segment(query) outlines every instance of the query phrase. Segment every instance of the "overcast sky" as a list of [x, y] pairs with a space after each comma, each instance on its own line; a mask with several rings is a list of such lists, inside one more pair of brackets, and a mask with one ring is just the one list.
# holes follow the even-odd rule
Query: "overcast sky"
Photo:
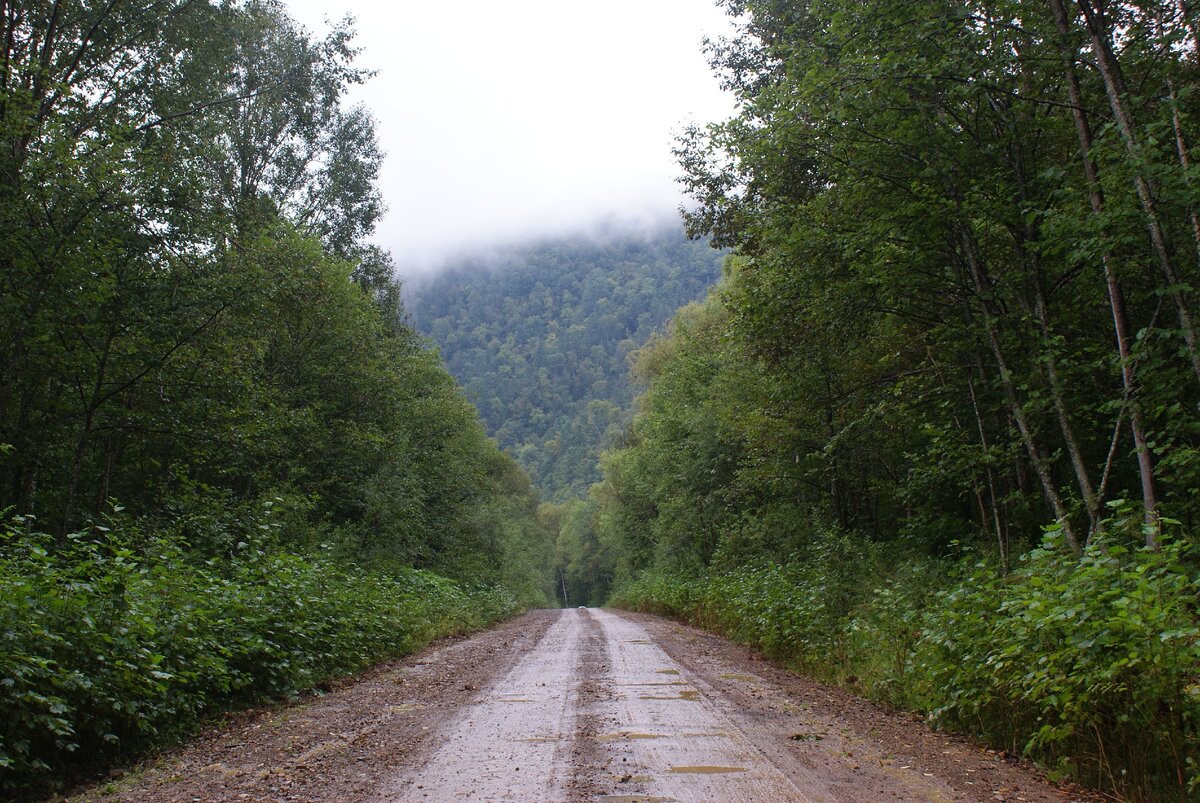
[[348, 11], [356, 17], [361, 66], [378, 70], [378, 76], [352, 95], [375, 113], [381, 144], [388, 154], [380, 184], [390, 210], [375, 239], [393, 252], [403, 275], [454, 252], [589, 228], [607, 222], [670, 219], [682, 199], [674, 179], [680, 173], [670, 153], [675, 134], [688, 122], [716, 120], [729, 115], [732, 101], [720, 92], [701, 51], [702, 37], [728, 33], [729, 21], [711, 0], [397, 0], [350, 0], [337, 5], [315, 0], [286, 0], [295, 18], [317, 33], [326, 30], [325, 18]]

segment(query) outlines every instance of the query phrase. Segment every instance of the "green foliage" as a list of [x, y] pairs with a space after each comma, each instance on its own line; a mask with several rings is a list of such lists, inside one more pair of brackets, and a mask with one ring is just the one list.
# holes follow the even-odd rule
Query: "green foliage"
[[1076, 776], [1147, 800], [1184, 782], [1193, 792], [1200, 784], [1200, 690], [1195, 683], [1200, 667], [1200, 626], [1196, 619], [1200, 573], [1191, 547], [1175, 539], [1156, 552], [1139, 545], [1137, 538], [1107, 536], [1089, 545], [1078, 561], [1065, 554], [1056, 533], [1050, 532], [1043, 546], [1025, 555], [1012, 573], [1004, 578], [985, 563], [972, 568], [955, 587], [943, 593], [926, 623], [921, 652], [930, 688], [938, 691], [930, 715], [939, 723], [984, 733], [992, 742], [1068, 767]]
[[[422, 567], [471, 581], [519, 577], [523, 601], [545, 598], [549, 573], [538, 563], [552, 536], [537, 524], [533, 491], [518, 482], [439, 360], [405, 322], [390, 258], [364, 242], [382, 210], [375, 179], [380, 161], [369, 114], [343, 105], [347, 90], [369, 76], [357, 66], [348, 22], [318, 37], [296, 24], [277, 1], [250, 0], [229, 4], [166, 3], [151, 16], [123, 1], [94, 8], [69, 4], [53, 16], [10, 14], [6, 64], [23, 79], [5, 83], [0, 112], [5, 158], [0, 167], [0, 253], [7, 287], [0, 297], [0, 443], [0, 509], [37, 513], [60, 540], [119, 500], [131, 513], [173, 528], [193, 519], [199, 528], [212, 508], [241, 509], [278, 496], [292, 501], [293, 525], [283, 531], [284, 545], [298, 549], [325, 539], [347, 559]], [[227, 555], [227, 543], [197, 534], [191, 548], [208, 556]]]
[[585, 496], [588, 487], [599, 478], [596, 465], [600, 450], [618, 441], [634, 391], [627, 377], [627, 358], [681, 305], [700, 297], [720, 274], [721, 255], [702, 243], [690, 243], [679, 233], [663, 230], [644, 240], [632, 235], [613, 235], [604, 240], [572, 239], [539, 243], [449, 265], [431, 279], [414, 279], [407, 287], [414, 325], [436, 343], [452, 374], [461, 382], [477, 405], [488, 430], [516, 457], [548, 499], [558, 502]]
[[560, 603], [567, 607], [582, 604], [592, 606], [602, 605], [608, 599], [616, 569], [614, 545], [600, 541], [596, 524], [598, 504], [595, 500], [573, 500], [560, 505], [544, 504], [540, 514], [544, 523], [557, 533], [555, 552], [556, 593]]
[[784, 563], [761, 561], [753, 565], [689, 575], [651, 570], [617, 586], [612, 604], [680, 618], [757, 647], [770, 656], [829, 680], [842, 681], [849, 676], [859, 676], [861, 683], [882, 689], [897, 682], [893, 674], [914, 645], [910, 639], [902, 646], [886, 642], [913, 628], [913, 622], [888, 619], [919, 606], [896, 609], [896, 597], [930, 594], [931, 565], [917, 560], [901, 569], [889, 568], [883, 550], [868, 540], [847, 534], [828, 531], [815, 534], [804, 554], [794, 554]]
[[348, 89], [363, 80], [348, 21], [317, 37], [296, 24], [277, 0], [139, 3], [16, 3], [1, 16], [0, 173], [0, 512], [26, 516], [4, 525], [0, 546], [0, 780], [4, 792], [33, 792], [129, 758], [190, 730], [199, 719], [231, 706], [285, 696], [458, 630], [477, 627], [549, 599], [552, 532], [538, 519], [538, 499], [523, 471], [490, 440], [454, 380], [407, 323], [390, 256], [365, 242], [383, 210], [375, 181], [382, 160], [369, 113], [344, 103]]
[[1045, 545], [1028, 553], [1012, 573], [1001, 576], [990, 561], [945, 565], [909, 555], [897, 560], [864, 538], [833, 534], [819, 535], [809, 556], [695, 576], [651, 570], [620, 586], [612, 599], [615, 605], [676, 617], [750, 644], [770, 656], [820, 678], [841, 683], [890, 704], [922, 711], [937, 725], [978, 734], [996, 746], [1033, 757], [1083, 780], [1143, 801], [1192, 794], [1200, 785], [1200, 702], [1200, 628], [1195, 619], [1198, 571], [1195, 557], [1182, 541], [1171, 540], [1158, 553], [1138, 545], [1136, 537], [1111, 535], [1089, 546], [1078, 562], [1065, 550], [1057, 533], [1049, 533]]
[[[1081, 544], [1096, 528], [1106, 495], [1133, 498], [1182, 520], [1193, 520], [1200, 369], [1191, 310], [1197, 280], [1191, 155], [1198, 106], [1173, 90], [1195, 82], [1194, 21], [1175, 6], [1116, 3], [1083, 15], [1084, 3], [1067, 3], [1061, 32], [1049, 4], [920, 2], [797, 4], [732, 0], [724, 6], [745, 16], [737, 37], [712, 46], [712, 62], [740, 103], [736, 117], [685, 134], [677, 151], [697, 205], [687, 216], [691, 232], [734, 247], [739, 260], [725, 299], [732, 342], [764, 368], [762, 410], [779, 424], [780, 437], [759, 456], [764, 473], [800, 481], [794, 492], [844, 526], [917, 539], [934, 551], [974, 529], [1007, 552], [1010, 534], [1036, 532], [1044, 520], [1039, 495], [1067, 538]], [[1131, 88], [1112, 88], [1096, 63], [1101, 56], [1118, 61], [1106, 68]], [[1115, 348], [1114, 320], [1125, 323], [1128, 359]], [[1143, 448], [1153, 454], [1153, 468], [1133, 458]], [[1137, 368], [1123, 376], [1121, 360]]]
[[694, 205], [684, 213], [690, 233], [734, 250], [721, 283], [705, 302], [681, 309], [667, 335], [643, 347], [634, 362], [648, 382], [623, 441], [602, 456], [590, 542], [610, 545], [617, 601], [677, 614], [744, 639], [805, 669], [1034, 755], [1101, 786], [1150, 800], [1197, 793], [1195, 540], [1200, 514], [1200, 330], [1195, 321], [1199, 235], [1196, 212], [1197, 32], [1194, 10], [1170, 3], [901, 0], [789, 3], [772, 0], [724, 0], [738, 24], [735, 35], [708, 45], [711, 62], [738, 104], [733, 118], [688, 130], [676, 149]]
[[425, 571], [382, 573], [337, 560], [319, 551], [299, 556], [279, 549], [279, 520], [266, 509], [230, 530], [234, 553], [228, 560], [196, 559], [186, 543], [128, 521], [69, 535], [64, 545], [36, 529], [32, 519], [5, 524], [0, 541], [0, 787], [13, 794], [43, 790], [115, 760], [129, 760], [150, 745], [187, 734], [204, 718], [230, 707], [295, 695], [337, 675], [361, 670], [375, 661], [406, 654], [443, 635], [480, 627], [518, 611], [519, 601], [508, 591], [496, 586], [463, 586]]

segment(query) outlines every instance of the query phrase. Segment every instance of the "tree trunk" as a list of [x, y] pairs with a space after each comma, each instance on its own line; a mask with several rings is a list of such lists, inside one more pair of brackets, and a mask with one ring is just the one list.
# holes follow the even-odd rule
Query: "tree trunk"
[[83, 428], [78, 438], [74, 452], [65, 501], [63, 505], [57, 536], [59, 544], [65, 543], [66, 535], [70, 529], [82, 474], [83, 465], [89, 444], [94, 422], [94, 408], [89, 406], [83, 424]]
[[1068, 512], [1050, 474], [1046, 461], [1035, 435], [1027, 420], [1018, 398], [1011, 374], [1006, 362], [996, 329], [992, 311], [986, 296], [991, 283], [978, 256], [976, 247], [967, 225], [961, 224], [960, 233], [963, 255], [977, 295], [983, 308], [982, 315], [984, 330], [999, 373], [1007, 404], [1043, 490], [1044, 495], [1051, 506], [1069, 548], [1078, 555], [1081, 551], [1080, 543], [1071, 525]]
[[[993, 472], [990, 465], [986, 465], [986, 478], [990, 503], [991, 515], [998, 547], [1002, 573], [1008, 574], [1008, 545], [1002, 529], [996, 494]], [[973, 379], [969, 379], [968, 384], [973, 410], [977, 425], [980, 443], [986, 454], [989, 448], [974, 386]], [[983, 508], [982, 498], [980, 498], [981, 515], [986, 523], [987, 515]]]
[[1183, 23], [1187, 29], [1192, 39], [1193, 53], [1193, 59], [1200, 59], [1200, 30], [1198, 30], [1192, 11], [1188, 6], [1186, 0], [1178, 0], [1178, 7]]
[[1034, 310], [1045, 345], [1044, 352], [1046, 377], [1061, 432], [1083, 501], [1089, 525], [1088, 538], [1099, 528], [1099, 503], [1072, 426], [1060, 376], [1058, 370], [1047, 310], [1038, 267], [1034, 265], [1032, 270], [1034, 289]]
[[[1196, 379], [1200, 383], [1200, 352], [1197, 345], [1197, 335], [1187, 301], [1179, 287], [1181, 283], [1169, 248], [1153, 190], [1140, 165], [1142, 158], [1141, 147], [1137, 137], [1132, 113], [1126, 102], [1127, 93], [1117, 57], [1114, 52], [1103, 8], [1092, 7], [1092, 0], [1078, 0], [1095, 53], [1096, 64], [1101, 76], [1118, 131], [1135, 168], [1134, 179], [1136, 189], [1146, 220], [1152, 246], [1167, 282], [1169, 294], [1173, 300]], [[1069, 22], [1063, 13], [1063, 20], [1069, 28]]]
[[[1123, 386], [1128, 403], [1131, 431], [1136, 451], [1143, 503], [1147, 546], [1157, 547], [1160, 530], [1157, 495], [1152, 456], [1138, 404], [1137, 389], [1128, 320], [1123, 294], [1112, 260], [1110, 252], [1106, 249], [1102, 255], [1102, 262], [1120, 360]], [[1092, 134], [1083, 105], [1082, 94], [1075, 66], [1076, 56], [1073, 49], [1067, 45], [1071, 32], [1069, 20], [1063, 0], [1050, 0], [1056, 23], [1063, 38], [1065, 75], [1079, 142], [1083, 167], [1093, 214], [1100, 217], [1104, 210], [1104, 200], [1096, 166], [1091, 157]]]
[[[1172, 106], [1172, 121], [1178, 158], [1185, 177], [1185, 184], [1191, 189], [1190, 172], [1190, 160], [1178, 108], [1178, 101], [1174, 83], [1168, 79], [1167, 85]], [[1200, 216], [1193, 206], [1189, 211], [1193, 240], [1198, 264], [1200, 264]]]

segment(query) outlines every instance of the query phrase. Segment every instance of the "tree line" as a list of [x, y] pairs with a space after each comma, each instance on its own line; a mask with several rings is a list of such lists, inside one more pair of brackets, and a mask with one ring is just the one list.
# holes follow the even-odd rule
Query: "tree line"
[[290, 693], [449, 631], [481, 624], [548, 597], [550, 533], [537, 520], [538, 498], [525, 473], [486, 436], [472, 408], [438, 358], [408, 323], [390, 256], [367, 242], [384, 209], [376, 184], [382, 157], [368, 110], [345, 103], [346, 90], [371, 76], [357, 65], [350, 19], [316, 35], [295, 23], [276, 0], [111, 2], [54, 1], [0, 3], [0, 512], [0, 785], [10, 793], [38, 791], [73, 768], [95, 769], [178, 734], [223, 706]]
[[1200, 730], [1193, 680], [1200, 662], [1194, 546], [1200, 483], [1200, 372], [1195, 319], [1200, 237], [1194, 146], [1199, 126], [1197, 13], [1190, 3], [1095, 0], [825, 3], [790, 0], [724, 0], [739, 32], [706, 46], [715, 72], [739, 105], [730, 120], [689, 128], [675, 149], [694, 205], [684, 212], [690, 232], [734, 251], [719, 289], [677, 314], [670, 331], [636, 353], [636, 369], [649, 383], [622, 444], [602, 457], [603, 479], [562, 523], [571, 574], [586, 595], [679, 615], [736, 635], [816, 673], [1045, 760], [1062, 771], [1142, 799], [1186, 798], [1197, 790]]

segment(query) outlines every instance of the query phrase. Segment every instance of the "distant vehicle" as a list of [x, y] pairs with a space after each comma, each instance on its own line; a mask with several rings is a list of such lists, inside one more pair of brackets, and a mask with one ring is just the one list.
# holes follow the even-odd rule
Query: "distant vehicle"
[[586, 610], [588, 607], [589, 606], [581, 605], [577, 607], [579, 608], [577, 609], [582, 609]]

